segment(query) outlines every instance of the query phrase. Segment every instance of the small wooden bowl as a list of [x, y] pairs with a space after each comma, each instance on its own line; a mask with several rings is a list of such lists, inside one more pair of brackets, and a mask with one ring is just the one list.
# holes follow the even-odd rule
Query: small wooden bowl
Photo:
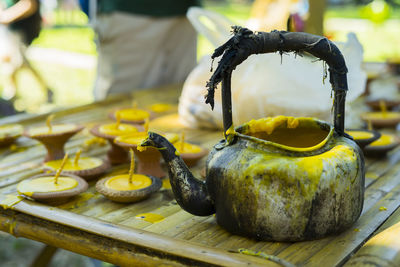
[[394, 140], [393, 139], [393, 143], [386, 145], [379, 146], [375, 146], [367, 145], [363, 150], [365, 156], [369, 157], [373, 157], [377, 158], [378, 157], [382, 157], [386, 156], [387, 153], [395, 148], [400, 144], [399, 139], [397, 136], [393, 136]]
[[37, 140], [43, 144], [47, 150], [47, 154], [43, 162], [54, 160], [61, 159], [65, 156], [64, 147], [65, 143], [74, 135], [81, 131], [85, 127], [81, 125], [75, 125], [76, 127], [70, 130], [60, 132], [32, 135], [29, 133], [29, 129], [24, 131], [24, 136]]
[[[345, 132], [349, 135], [353, 137], [353, 141], [357, 143], [360, 148], [362, 149], [369, 144], [380, 138], [381, 134], [378, 131], [361, 129], [347, 129]], [[351, 134], [351, 131], [358, 131], [372, 134], [372, 137], [363, 139], [358, 139], [354, 138]]]
[[[62, 172], [64, 174], [69, 174], [73, 175], [78, 176], [88, 181], [89, 180], [93, 179], [98, 177], [107, 171], [110, 167], [110, 165], [108, 161], [99, 158], [100, 161], [101, 159], [101, 163], [100, 165], [93, 168], [88, 169], [76, 170], [66, 170], [64, 166], [64, 168]], [[45, 162], [44, 165], [43, 170], [46, 171], [50, 171], [54, 172], [58, 170], [48, 166], [47, 167]]]
[[[376, 128], [383, 128], [387, 127], [388, 128], [392, 128], [396, 127], [397, 124], [400, 123], [400, 112], [387, 112], [389, 117], [387, 118], [371, 118], [369, 115], [372, 113], [365, 113], [361, 115], [361, 118], [366, 122], [371, 121], [371, 124]], [[399, 116], [390, 117], [393, 115], [397, 115]]]
[[[55, 192], [33, 192], [33, 194], [29, 196], [24, 195], [24, 194], [19, 192], [22, 196], [34, 199], [34, 200], [48, 204], [55, 205], [63, 204], [73, 197], [87, 190], [89, 184], [85, 180], [78, 176], [70, 174], [61, 173], [61, 175], [75, 179], [79, 184], [75, 187], [67, 190]], [[21, 183], [30, 181], [37, 178], [51, 176], [56, 174], [54, 172], [49, 174], [39, 174], [21, 182]]]
[[[107, 134], [100, 132], [100, 129], [101, 125], [95, 125], [94, 127], [90, 129], [90, 133], [98, 137], [99, 137], [103, 138], [107, 140], [111, 146], [111, 149], [107, 152], [107, 156], [109, 161], [112, 165], [117, 165], [127, 163], [129, 162], [129, 156], [127, 151], [123, 148], [122, 147], [115, 144], [114, 141], [117, 136]], [[138, 128], [137, 126], [134, 127]]]
[[23, 129], [22, 125], [16, 124], [11, 124], [7, 125], [4, 125], [0, 126], [0, 128], [5, 127], [11, 127], [11, 126], [15, 128], [12, 132], [4, 135], [5, 136], [0, 136], [0, 147], [7, 146], [15, 142], [16, 139], [20, 137], [23, 133], [24, 130]]
[[159, 151], [155, 148], [151, 147], [147, 147], [145, 151], [140, 151], [137, 149], [137, 145], [133, 144], [126, 143], [116, 140], [115, 143], [120, 146], [126, 149], [132, 148], [136, 156], [137, 164], [137, 173], [160, 178], [165, 177], [166, 175], [165, 171], [162, 169], [160, 161], [161, 161], [161, 155]]
[[108, 179], [113, 177], [106, 177], [100, 180], [96, 184], [96, 190], [107, 198], [115, 202], [126, 203], [132, 203], [137, 202], [144, 199], [148, 197], [153, 193], [157, 191], [161, 188], [162, 184], [161, 180], [153, 176], [148, 176], [152, 182], [150, 186], [136, 190], [130, 190], [124, 191], [107, 188], [105, 184]]

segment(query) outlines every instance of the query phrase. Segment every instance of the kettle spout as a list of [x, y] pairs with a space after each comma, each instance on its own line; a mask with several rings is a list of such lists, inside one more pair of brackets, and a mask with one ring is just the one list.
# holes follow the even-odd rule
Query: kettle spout
[[159, 150], [167, 165], [169, 172], [169, 177], [172, 189], [177, 202], [183, 209], [192, 214], [199, 216], [207, 216], [215, 213], [214, 203], [209, 194], [205, 182], [194, 177], [187, 166], [177, 152], [175, 147], [165, 138], [158, 134], [149, 131], [147, 139], [142, 142], [140, 146], [144, 147], [151, 146]]

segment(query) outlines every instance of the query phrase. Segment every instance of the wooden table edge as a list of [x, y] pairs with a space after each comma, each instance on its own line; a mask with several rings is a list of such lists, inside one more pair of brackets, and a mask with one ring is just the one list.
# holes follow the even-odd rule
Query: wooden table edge
[[[214, 265], [219, 266], [276, 266], [276, 264], [265, 259], [239, 254], [216, 248], [212, 248], [142, 230], [134, 229], [66, 211], [27, 200], [23, 200], [13, 206], [11, 211], [0, 208], [0, 230], [18, 236], [25, 237], [82, 254], [120, 265], [132, 264], [134, 262], [144, 264], [170, 264], [206, 266]], [[133, 251], [131, 257], [126, 257], [126, 251], [119, 251], [120, 258], [106, 252], [107, 248], [101, 248], [102, 241], [95, 241], [91, 244], [91, 240], [101, 239], [107, 244], [112, 243], [129, 245]], [[69, 239], [64, 236], [61, 240], [56, 240], [60, 233], [66, 234], [79, 230], [84, 237], [86, 233], [95, 235], [81, 242], [87, 242], [83, 246], [79, 241], [74, 244], [67, 244], [64, 239]], [[84, 252], [85, 246], [93, 249], [102, 251], [102, 255]], [[40, 235], [44, 232], [52, 232], [53, 240]], [[33, 227], [38, 228], [33, 235], [29, 228]], [[81, 235], [75, 233], [70, 241], [73, 242], [74, 238]], [[14, 220], [10, 221], [9, 212], [15, 213], [11, 215]], [[143, 255], [138, 254], [134, 251], [143, 251]], [[53, 222], [52, 228], [45, 229]]]

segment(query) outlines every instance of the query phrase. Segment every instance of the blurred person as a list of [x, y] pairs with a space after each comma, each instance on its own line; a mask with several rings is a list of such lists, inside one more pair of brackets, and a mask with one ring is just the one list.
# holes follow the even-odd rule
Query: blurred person
[[97, 76], [94, 91], [95, 100], [104, 99], [108, 94], [126, 93], [136, 89], [146, 88], [175, 83], [182, 83], [196, 64], [196, 49], [197, 37], [196, 32], [185, 16], [187, 9], [191, 6], [198, 6], [200, 0], [97, 0], [97, 18], [91, 18], [98, 36], [98, 55], [99, 53]]
[[0, 48], [3, 52], [0, 60], [9, 77], [9, 82], [7, 87], [3, 88], [2, 97], [6, 99], [11, 99], [15, 98], [17, 89], [17, 74], [21, 69], [26, 68], [32, 73], [41, 86], [46, 92], [49, 100], [51, 100], [52, 93], [48, 89], [45, 82], [39, 74], [30, 64], [25, 55], [25, 50], [39, 34], [41, 26], [40, 4], [38, 0], [0, 0], [0, 22], [3, 26], [0, 30], [1, 33]]

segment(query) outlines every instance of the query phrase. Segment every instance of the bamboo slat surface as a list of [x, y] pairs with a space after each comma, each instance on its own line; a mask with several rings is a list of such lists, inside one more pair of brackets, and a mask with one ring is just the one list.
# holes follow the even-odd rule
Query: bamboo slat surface
[[[330, 236], [319, 240], [294, 243], [272, 242], [261, 242], [243, 237], [233, 235], [218, 226], [214, 216], [202, 217], [194, 216], [182, 210], [176, 202], [166, 181], [163, 188], [146, 200], [133, 204], [120, 204], [112, 202], [97, 193], [94, 187], [95, 181], [91, 182], [88, 191], [60, 206], [49, 206], [27, 200], [22, 201], [7, 209], [0, 208], [0, 230], [36, 240], [120, 265], [137, 264], [143, 266], [148, 266], [164, 264], [173, 266], [194, 265], [256, 266], [277, 264], [264, 258], [237, 253], [239, 248], [274, 255], [295, 265], [314, 266], [332, 266], [345, 264], [372, 236], [399, 221], [400, 191], [400, 150], [395, 150], [383, 159], [367, 159], [365, 200], [362, 215], [352, 228], [336, 236]], [[25, 138], [20, 138], [17, 143], [17, 148], [12, 151], [8, 148], [0, 149], [0, 204], [9, 195], [16, 195], [16, 184], [22, 180], [39, 173], [45, 150], [38, 142]], [[89, 127], [108, 120], [107, 113], [117, 107], [129, 106], [133, 100], [125, 96], [117, 96], [102, 102], [55, 112], [55, 122], [71, 122], [83, 124]], [[154, 103], [161, 102], [176, 104], [180, 92], [179, 85], [150, 91], [135, 92], [132, 97], [142, 108]], [[108, 145], [95, 144], [87, 147], [88, 140], [94, 138], [85, 130], [72, 138], [66, 145], [66, 151], [73, 153], [84, 146], [83, 155], [105, 157]], [[222, 136], [221, 132], [185, 129], [186, 139], [210, 149]], [[0, 123], [18, 122], [27, 127], [43, 124], [47, 115], [7, 118]], [[150, 129], [174, 131], [179, 133], [182, 129], [175, 125], [150, 124]], [[160, 214], [164, 219], [158, 222], [150, 222], [136, 216], [145, 213]], [[113, 167], [106, 175], [128, 172], [128, 164]], [[192, 169], [196, 177], [202, 178], [205, 159]]]

